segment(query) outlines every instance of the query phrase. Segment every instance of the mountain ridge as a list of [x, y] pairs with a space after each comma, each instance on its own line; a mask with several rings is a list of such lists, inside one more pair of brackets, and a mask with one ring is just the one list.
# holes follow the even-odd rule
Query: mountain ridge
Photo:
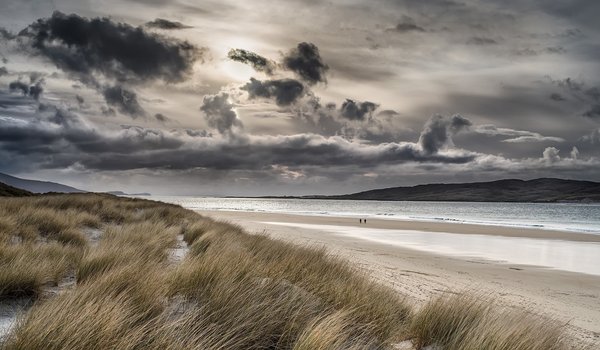
[[46, 193], [50, 192], [65, 193], [83, 193], [88, 191], [81, 190], [70, 186], [54, 182], [24, 179], [3, 173], [0, 173], [0, 182], [12, 187], [28, 191], [34, 193]]
[[18, 197], [33, 196], [34, 194], [28, 191], [11, 186], [0, 182], [0, 197]]
[[468, 202], [600, 202], [600, 183], [596, 182], [553, 178], [538, 178], [533, 180], [506, 179], [483, 182], [461, 183], [438, 183], [401, 187], [391, 187], [376, 189], [341, 195], [316, 195], [302, 196], [293, 198], [314, 199], [362, 200], [399, 201], [445, 201]]

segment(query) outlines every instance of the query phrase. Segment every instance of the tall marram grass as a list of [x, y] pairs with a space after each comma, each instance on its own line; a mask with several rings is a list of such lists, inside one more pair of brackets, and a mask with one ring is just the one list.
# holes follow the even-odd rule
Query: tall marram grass
[[[0, 201], [0, 274], [1, 298], [21, 293], [35, 296], [47, 283], [56, 283], [68, 272], [77, 277], [77, 287], [50, 299], [37, 301], [0, 346], [4, 349], [258, 349], [322, 350], [329, 349], [386, 349], [403, 340], [410, 340], [417, 346], [436, 345], [442, 349], [541, 350], [563, 350], [567, 341], [561, 328], [552, 322], [529, 314], [497, 310], [488, 302], [462, 296], [435, 299], [418, 310], [396, 291], [378, 284], [356, 268], [319, 247], [301, 247], [257, 235], [249, 235], [240, 227], [209, 219], [179, 207], [156, 202], [99, 195], [64, 195]], [[180, 264], [169, 259], [171, 249], [175, 247], [179, 234], [191, 249]], [[91, 245], [82, 230], [93, 226], [103, 231], [100, 240]]]
[[81, 257], [81, 251], [71, 246], [65, 246], [55, 243], [43, 244], [45, 245], [31, 244], [10, 245], [4, 244], [0, 244], [0, 297], [9, 297], [36, 296], [40, 294], [43, 285], [48, 284], [56, 285], [67, 272], [76, 266]]
[[[82, 229], [102, 229], [107, 237], [119, 230], [114, 225], [127, 226], [127, 231], [133, 235], [129, 243], [147, 249], [162, 240], [161, 246], [155, 249], [166, 257], [165, 247], [173, 242], [176, 229], [169, 228], [170, 236], [162, 234], [168, 225], [183, 225], [185, 221], [192, 213], [180, 207], [156, 202], [133, 199], [119, 198], [107, 195], [83, 194], [52, 195], [21, 198], [0, 198], [0, 296], [38, 296], [45, 285], [56, 285], [63, 278], [80, 270], [83, 276], [86, 269], [93, 270], [93, 259], [106, 260], [111, 264], [109, 254], [115, 254], [126, 243], [122, 241], [126, 235], [115, 234], [118, 238], [93, 250], [88, 249], [89, 241]], [[144, 235], [134, 232], [136, 223], [138, 231], [144, 231]], [[121, 258], [126, 255], [123, 250], [118, 254]], [[126, 258], [133, 261], [137, 257]]]
[[467, 294], [457, 294], [433, 299], [420, 310], [411, 321], [411, 332], [416, 342], [417, 348], [427, 345], [437, 345], [448, 350], [475, 350], [479, 349], [500, 350], [558, 350], [568, 348], [567, 339], [560, 324], [555, 321], [539, 316], [529, 314], [524, 311], [510, 311], [493, 308], [488, 300]]

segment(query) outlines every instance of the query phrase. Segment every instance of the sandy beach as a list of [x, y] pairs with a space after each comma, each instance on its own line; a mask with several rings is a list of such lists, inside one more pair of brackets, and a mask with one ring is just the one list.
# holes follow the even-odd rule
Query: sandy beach
[[596, 249], [600, 241], [600, 235], [508, 227], [445, 223], [369, 219], [367, 224], [359, 224], [358, 218], [293, 215], [289, 214], [230, 211], [199, 211], [204, 215], [238, 224], [253, 233], [263, 233], [276, 238], [300, 244], [324, 246], [333, 253], [349, 260], [368, 273], [376, 280], [391, 286], [417, 303], [421, 303], [436, 295], [466, 291], [476, 291], [502, 307], [524, 309], [560, 320], [575, 337], [584, 345], [600, 343], [600, 276], [566, 271], [539, 266], [517, 264], [490, 259], [458, 256], [388, 244], [355, 236], [336, 233], [341, 228], [353, 229], [358, 228], [381, 232], [385, 230], [402, 230], [448, 234], [467, 240], [470, 236], [488, 236], [493, 239], [501, 237], [520, 238], [542, 242], [552, 241], [556, 244], [581, 244]]

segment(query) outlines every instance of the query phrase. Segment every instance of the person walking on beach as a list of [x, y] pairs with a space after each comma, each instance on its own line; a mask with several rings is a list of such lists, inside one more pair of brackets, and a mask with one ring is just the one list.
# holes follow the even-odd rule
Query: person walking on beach
[[362, 223], [362, 219], [359, 219], [359, 223]]
[[363, 222], [366, 224], [367, 220], [366, 218], [362, 220], [364, 221]]

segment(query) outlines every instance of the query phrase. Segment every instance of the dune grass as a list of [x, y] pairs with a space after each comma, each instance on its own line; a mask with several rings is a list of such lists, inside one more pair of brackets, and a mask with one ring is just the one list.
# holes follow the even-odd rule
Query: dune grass
[[489, 300], [470, 294], [456, 294], [450, 296], [438, 297], [428, 302], [415, 316], [411, 321], [411, 333], [415, 340], [417, 348], [434, 344], [448, 350], [474, 350], [479, 349], [502, 350], [556, 350], [568, 348], [567, 338], [563, 332], [562, 326], [555, 321], [528, 313], [524, 311], [502, 310], [493, 307]]
[[[506, 312], [493, 307], [490, 302], [464, 295], [434, 299], [419, 310], [395, 291], [374, 282], [352, 265], [317, 247], [303, 247], [244, 232], [240, 227], [209, 219], [179, 207], [156, 202], [99, 195], [43, 196], [0, 201], [0, 299], [21, 294], [36, 297], [47, 283], [57, 283], [69, 272], [77, 277], [77, 287], [54, 297], [37, 301], [0, 346], [4, 349], [310, 349], [388, 349], [400, 341], [411, 340], [417, 348], [434, 344], [441, 349], [566, 350], [568, 341], [561, 327], [549, 320], [522, 312]], [[177, 241], [177, 235], [181, 235], [190, 248], [186, 257], [178, 265], [168, 258]], [[100, 228], [103, 232], [99, 241], [92, 245], [81, 229], [86, 227]]]

